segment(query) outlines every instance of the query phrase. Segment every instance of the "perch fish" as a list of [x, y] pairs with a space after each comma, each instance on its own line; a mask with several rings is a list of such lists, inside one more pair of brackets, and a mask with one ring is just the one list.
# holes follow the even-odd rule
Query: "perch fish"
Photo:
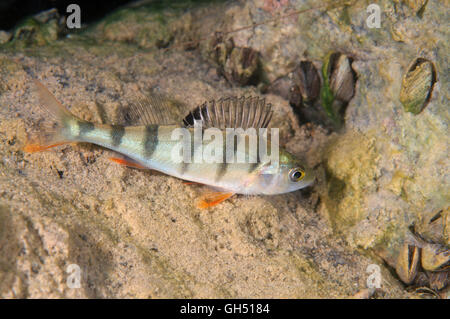
[[[195, 121], [202, 120], [203, 128], [212, 127], [219, 128], [225, 140], [225, 128], [268, 128], [272, 113], [271, 105], [265, 103], [264, 99], [249, 97], [219, 99], [199, 106], [184, 119], [181, 124], [174, 124], [167, 117], [165, 100], [155, 95], [130, 106], [129, 115], [137, 121], [136, 126], [97, 124], [80, 119], [68, 111], [37, 79], [35, 84], [41, 106], [55, 122], [51, 129], [45, 129], [39, 132], [38, 138], [25, 146], [24, 150], [28, 152], [40, 151], [66, 143], [83, 142], [96, 144], [122, 154], [125, 158], [110, 158], [117, 163], [137, 168], [155, 170], [185, 180], [210, 186], [217, 190], [201, 197], [197, 205], [200, 208], [209, 208], [225, 200], [234, 194], [265, 195], [288, 193], [309, 186], [314, 180], [314, 173], [291, 154], [279, 147], [279, 161], [276, 166], [269, 160], [261, 160], [259, 154], [253, 161], [249, 160], [244, 163], [226, 162], [216, 163], [178, 162], [173, 160], [172, 150], [179, 141], [172, 138], [172, 133], [175, 128], [185, 128], [193, 133]], [[244, 149], [246, 159], [251, 158], [245, 136], [243, 139], [244, 147], [234, 147], [235, 156]], [[202, 146], [206, 146], [209, 141], [202, 140]], [[270, 149], [270, 142], [267, 137], [267, 149]], [[190, 150], [195, 150], [193, 140]]]

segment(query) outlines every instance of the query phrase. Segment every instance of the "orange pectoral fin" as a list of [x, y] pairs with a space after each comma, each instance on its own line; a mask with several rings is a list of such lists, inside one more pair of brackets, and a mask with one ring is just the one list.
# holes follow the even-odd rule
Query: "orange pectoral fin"
[[110, 160], [121, 165], [134, 168], [141, 169], [148, 169], [148, 168], [136, 162], [121, 158], [113, 157], [109, 158], [109, 160]]
[[234, 195], [234, 193], [228, 192], [212, 192], [214, 193], [209, 193], [202, 196], [199, 201], [197, 205], [197, 207], [201, 209], [205, 209], [210, 208], [217, 205], [222, 202]]
[[63, 143], [59, 143], [50, 145], [45, 145], [33, 144], [33, 143], [25, 145], [26, 146], [22, 149], [26, 152], [29, 153], [33, 153], [41, 151], [44, 151], [54, 147], [62, 145], [67, 143], [61, 142]]

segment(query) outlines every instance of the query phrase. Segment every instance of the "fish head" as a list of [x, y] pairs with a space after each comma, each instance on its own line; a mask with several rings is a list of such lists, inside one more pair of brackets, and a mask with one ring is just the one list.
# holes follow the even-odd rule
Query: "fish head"
[[279, 194], [291, 192], [310, 186], [315, 180], [315, 175], [313, 171], [291, 154], [281, 149], [280, 150], [278, 163], [267, 163], [261, 166], [256, 181], [262, 194]]

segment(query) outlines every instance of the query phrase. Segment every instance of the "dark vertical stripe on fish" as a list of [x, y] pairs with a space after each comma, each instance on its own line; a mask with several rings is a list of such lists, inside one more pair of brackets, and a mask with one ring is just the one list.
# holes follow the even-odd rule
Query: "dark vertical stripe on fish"
[[114, 146], [116, 147], [120, 145], [123, 137], [125, 133], [125, 129], [123, 126], [117, 125], [112, 125], [110, 134], [112, 142], [112, 146]]
[[151, 158], [159, 142], [158, 137], [158, 130], [159, 126], [157, 125], [147, 125], [145, 129], [144, 140], [143, 144], [144, 150], [144, 157], [148, 159]]
[[182, 176], [188, 171], [190, 163], [182, 162], [180, 164], [180, 175]]
[[258, 162], [256, 163], [251, 163], [249, 164], [249, 168], [248, 173], [252, 174], [250, 173], [252, 173], [258, 168], [260, 163]]
[[215, 179], [216, 182], [219, 182], [227, 172], [228, 167], [229, 163], [228, 165], [225, 161], [222, 163], [218, 164], [218, 168]]
[[93, 123], [85, 121], [77, 121], [79, 136], [82, 137], [86, 136], [87, 134], [95, 129], [95, 125]]

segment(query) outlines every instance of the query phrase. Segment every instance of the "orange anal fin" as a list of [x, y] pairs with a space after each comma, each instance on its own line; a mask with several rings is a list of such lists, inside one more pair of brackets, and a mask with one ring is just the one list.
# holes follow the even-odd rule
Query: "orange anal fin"
[[133, 161], [127, 160], [122, 158], [112, 157], [108, 159], [110, 160], [121, 165], [134, 168], [141, 169], [148, 169], [148, 168], [144, 166]]
[[61, 142], [63, 143], [59, 143], [50, 145], [29, 144], [25, 145], [26, 146], [22, 149], [26, 152], [29, 153], [33, 153], [41, 151], [44, 151], [54, 147], [62, 145], [67, 143]]
[[214, 193], [209, 193], [202, 196], [199, 201], [197, 205], [197, 207], [201, 209], [205, 209], [210, 208], [217, 205], [222, 202], [234, 195], [234, 193], [228, 192], [212, 192]]

